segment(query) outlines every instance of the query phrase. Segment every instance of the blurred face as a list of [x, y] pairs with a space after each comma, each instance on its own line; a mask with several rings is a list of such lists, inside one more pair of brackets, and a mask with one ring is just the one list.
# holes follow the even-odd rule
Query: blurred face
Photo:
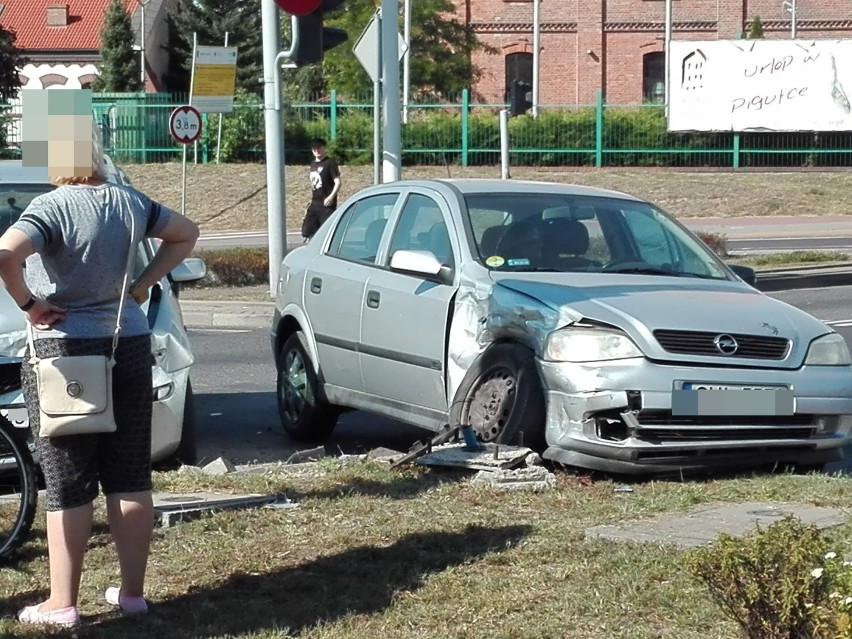
[[324, 157], [326, 149], [325, 146], [318, 146], [312, 148], [313, 156], [318, 160]]

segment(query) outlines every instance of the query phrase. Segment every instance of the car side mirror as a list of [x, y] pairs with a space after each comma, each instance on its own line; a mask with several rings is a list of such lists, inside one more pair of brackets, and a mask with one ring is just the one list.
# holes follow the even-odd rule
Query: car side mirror
[[751, 286], [756, 286], [756, 273], [754, 269], [746, 266], [738, 265], [728, 265], [731, 270], [744, 281]]
[[195, 257], [191, 257], [185, 259], [172, 270], [170, 274], [172, 280], [177, 283], [188, 283], [200, 280], [205, 276], [207, 272], [206, 265], [203, 259]]
[[453, 274], [451, 268], [444, 266], [432, 252], [427, 250], [397, 250], [391, 258], [390, 267], [392, 271], [421, 276], [426, 279], [445, 284], [451, 283]]

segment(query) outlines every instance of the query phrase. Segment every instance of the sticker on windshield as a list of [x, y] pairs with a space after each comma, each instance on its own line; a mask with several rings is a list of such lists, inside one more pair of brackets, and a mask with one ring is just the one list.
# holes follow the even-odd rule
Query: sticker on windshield
[[486, 261], [487, 266], [495, 268], [502, 266], [505, 262], [504, 258], [495, 255], [487, 258]]
[[515, 259], [509, 259], [507, 262], [508, 266], [512, 267], [513, 266], [530, 266], [530, 260], [525, 258], [517, 258]]

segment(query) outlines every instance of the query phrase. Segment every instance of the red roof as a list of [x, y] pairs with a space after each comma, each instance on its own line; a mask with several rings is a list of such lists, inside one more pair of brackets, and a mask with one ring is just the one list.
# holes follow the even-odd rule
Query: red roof
[[[23, 50], [95, 50], [100, 48], [100, 32], [107, 7], [111, 0], [0, 0], [0, 4], [5, 7], [0, 16], [0, 25], [16, 34], [16, 46]], [[68, 6], [68, 22], [67, 26], [47, 27], [47, 7]], [[130, 13], [138, 6], [136, 0], [124, 0]]]

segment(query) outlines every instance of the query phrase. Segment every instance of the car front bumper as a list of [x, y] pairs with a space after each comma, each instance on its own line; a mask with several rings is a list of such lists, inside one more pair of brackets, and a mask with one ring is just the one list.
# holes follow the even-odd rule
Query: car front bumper
[[[756, 465], [779, 462], [812, 465], [843, 458], [841, 448], [849, 442], [852, 425], [852, 367], [806, 367], [796, 370], [783, 370], [712, 367], [693, 367], [657, 363], [641, 358], [589, 364], [538, 362], [545, 388], [547, 404], [546, 437], [548, 447], [543, 457], [562, 463], [601, 471], [634, 474], [661, 473]], [[734, 413], [721, 407], [706, 406], [696, 414], [685, 415], [673, 406], [675, 394], [686, 382], [720, 385], [750, 385], [764, 387], [784, 387], [793, 393], [792, 411], [787, 409], [771, 415], [760, 402], [736, 401], [742, 409]], [[726, 389], [725, 393], [742, 393], [748, 391]]]

